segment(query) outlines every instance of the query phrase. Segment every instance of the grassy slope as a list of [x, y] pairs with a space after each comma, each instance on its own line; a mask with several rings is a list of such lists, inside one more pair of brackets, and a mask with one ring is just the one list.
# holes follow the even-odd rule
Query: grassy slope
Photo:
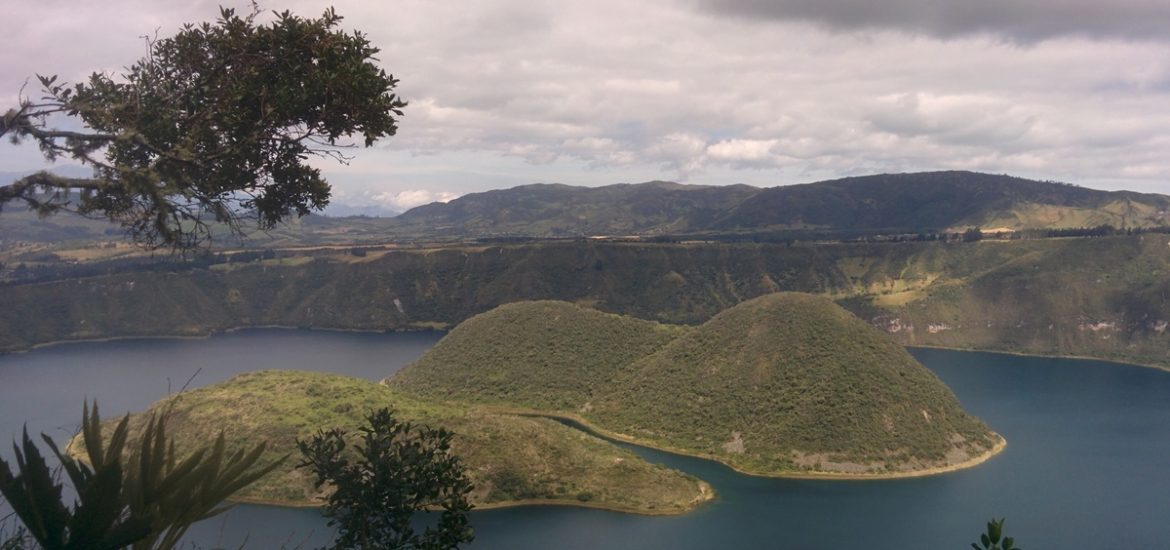
[[606, 387], [621, 368], [653, 352], [687, 331], [684, 327], [665, 325], [578, 307], [566, 302], [538, 301], [507, 304], [471, 318], [460, 324], [416, 362], [388, 380], [389, 384], [432, 398], [527, 407], [544, 410], [580, 411]]
[[823, 297], [782, 292], [760, 297], [724, 311], [691, 333], [634, 364], [586, 417], [602, 426], [659, 445], [716, 457], [746, 471], [769, 473], [803, 469], [856, 473], [912, 470], [941, 466], [958, 457], [960, 461], [986, 452], [998, 439], [977, 419], [966, 414], [948, 388], [885, 335]]
[[[582, 309], [567, 303], [525, 302], [506, 305], [464, 322], [415, 363], [387, 381], [392, 387], [428, 399], [465, 401], [582, 417], [599, 429], [656, 446], [713, 457], [748, 471], [771, 474], [810, 471], [855, 473], [920, 470], [980, 455], [997, 440], [979, 421], [966, 415], [947, 387], [886, 336], [825, 298], [790, 293], [764, 296], [732, 308], [696, 329], [684, 330]], [[971, 444], [956, 452], [955, 433]]]
[[[476, 487], [472, 500], [478, 505], [497, 505], [524, 501], [589, 505], [641, 513], [659, 514], [682, 513], [711, 496], [708, 486], [695, 478], [661, 466], [653, 465], [610, 443], [550, 420], [488, 413], [465, 406], [439, 405], [407, 397], [384, 386], [344, 376], [294, 371], [264, 371], [240, 375], [230, 380], [183, 394], [175, 405], [169, 431], [179, 443], [179, 450], [210, 440], [221, 428], [229, 441], [270, 443], [266, 458], [271, 460], [289, 452], [294, 454], [282, 468], [239, 494], [240, 499], [287, 505], [307, 505], [315, 502], [309, 476], [293, 467], [297, 459], [295, 439], [309, 437], [320, 428], [341, 427], [353, 432], [369, 410], [392, 405], [402, 419], [455, 431], [454, 451], [461, 456]], [[164, 401], [132, 418], [132, 427], [137, 430], [150, 412], [160, 409]]]
[[[1027, 249], [1022, 244], [984, 243], [970, 248], [965, 260], [972, 266], [924, 288], [904, 303], [886, 301], [882, 295], [861, 297], [850, 302], [849, 307], [892, 332], [904, 344], [995, 350], [1052, 355], [1075, 355], [1170, 366], [1170, 236], [1151, 234], [1140, 237], [1060, 240]], [[989, 255], [1006, 256], [1000, 261], [986, 261]]]

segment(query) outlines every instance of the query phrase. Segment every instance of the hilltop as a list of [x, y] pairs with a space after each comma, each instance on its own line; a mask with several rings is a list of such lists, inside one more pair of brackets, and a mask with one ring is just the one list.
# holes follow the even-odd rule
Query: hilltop
[[290, 453], [294, 455], [279, 469], [234, 496], [235, 500], [289, 506], [320, 505], [309, 474], [294, 468], [297, 461], [296, 438], [307, 439], [318, 430], [339, 427], [354, 433], [370, 410], [391, 406], [400, 419], [454, 431], [453, 451], [460, 456], [475, 487], [470, 499], [478, 508], [522, 504], [567, 504], [598, 507], [643, 514], [681, 514], [714, 496], [708, 485], [690, 476], [662, 466], [649, 464], [634, 454], [608, 442], [549, 419], [496, 414], [452, 404], [438, 404], [411, 398], [377, 383], [338, 375], [296, 371], [262, 371], [239, 375], [221, 383], [197, 389], [160, 402], [131, 418], [131, 440], [150, 415], [173, 405], [168, 427], [181, 455], [224, 430], [227, 440], [249, 445], [266, 440], [268, 448], [262, 462]]
[[1001, 440], [981, 422], [965, 412], [947, 386], [886, 335], [825, 298], [799, 293], [776, 293], [746, 301], [715, 316], [692, 332], [631, 365], [604, 398], [598, 400], [587, 417], [602, 427], [662, 446], [714, 457], [743, 470], [756, 473], [800, 472], [858, 474], [904, 473], [954, 466], [985, 455]]
[[696, 328], [671, 330], [652, 323], [584, 310], [568, 303], [524, 302], [503, 306], [462, 323], [422, 358], [387, 381], [393, 388], [421, 398], [490, 404], [498, 410], [524, 410], [580, 419], [607, 435], [684, 453], [711, 457], [753, 474], [817, 474], [861, 476], [903, 475], [951, 468], [985, 458], [1003, 441], [976, 418], [967, 415], [947, 387], [883, 333], [826, 299], [798, 293], [765, 295], [728, 309]]
[[417, 361], [386, 380], [389, 385], [433, 398], [492, 404], [518, 405], [547, 410], [579, 410], [612, 381], [622, 367], [650, 354], [686, 332], [686, 328], [586, 309], [562, 301], [534, 301], [506, 304], [462, 322]]

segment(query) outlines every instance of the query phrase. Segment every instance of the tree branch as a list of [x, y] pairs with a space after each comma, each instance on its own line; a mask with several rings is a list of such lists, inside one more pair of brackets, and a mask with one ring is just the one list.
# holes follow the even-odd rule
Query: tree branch
[[110, 184], [106, 181], [95, 179], [69, 178], [58, 176], [46, 171], [42, 171], [23, 177], [8, 185], [0, 186], [0, 206], [13, 200], [21, 199], [26, 201], [31, 200], [30, 194], [34, 192], [39, 188], [44, 189], [48, 188], [61, 190], [74, 189], [80, 189], [101, 190]]

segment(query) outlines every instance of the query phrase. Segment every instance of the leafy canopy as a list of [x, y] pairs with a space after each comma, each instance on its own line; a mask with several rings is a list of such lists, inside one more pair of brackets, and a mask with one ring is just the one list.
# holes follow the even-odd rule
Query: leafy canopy
[[[282, 11], [271, 24], [256, 24], [256, 11], [244, 18], [223, 7], [215, 23], [188, 24], [172, 37], [148, 41], [148, 55], [130, 66], [119, 79], [100, 72], [72, 86], [57, 82], [57, 76], [38, 76], [45, 95], [38, 101], [23, 99], [0, 120], [0, 136], [8, 135], [14, 143], [34, 139], [47, 160], [71, 159], [94, 169], [91, 178], [66, 178], [42, 171], [0, 188], [0, 206], [19, 200], [45, 215], [64, 209], [120, 222], [134, 239], [148, 245], [188, 249], [209, 241], [211, 222], [222, 223], [238, 235], [244, 219], [252, 219], [265, 230], [294, 214], [301, 216], [327, 205], [331, 188], [318, 169], [305, 163], [312, 155], [347, 162], [345, 138], [359, 136], [366, 147], [397, 132], [396, 119], [407, 104], [393, 93], [398, 81], [375, 64], [378, 51], [361, 32], [346, 33], [338, 28], [342, 19], [331, 7], [318, 19], [305, 19]], [[50, 122], [69, 127], [85, 126], [78, 131], [56, 128]]]
[[[388, 408], [382, 408], [367, 415], [368, 425], [360, 427], [361, 441], [352, 452], [347, 450], [346, 433], [339, 429], [319, 432], [308, 441], [297, 441], [304, 458], [299, 466], [308, 468], [316, 477], [316, 488], [328, 484], [335, 488], [325, 504], [325, 513], [339, 530], [333, 549], [450, 549], [474, 539], [466, 517], [471, 508], [467, 498], [472, 488], [459, 458], [451, 453], [450, 444], [453, 434], [449, 431], [399, 422]], [[416, 530], [415, 512], [429, 509], [440, 510], [437, 518], [427, 517], [422, 532]]]

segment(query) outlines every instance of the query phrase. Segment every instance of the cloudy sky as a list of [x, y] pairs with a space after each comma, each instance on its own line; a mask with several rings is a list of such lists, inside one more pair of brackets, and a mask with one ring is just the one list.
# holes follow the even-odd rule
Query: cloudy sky
[[[594, 185], [662, 179], [699, 184], [781, 185], [868, 173], [966, 169], [1064, 181], [1098, 188], [1170, 193], [1170, 4], [1164, 0], [611, 0], [572, 1], [501, 0], [289, 1], [261, 6], [316, 17], [329, 4], [382, 49], [381, 62], [400, 82], [398, 93], [410, 101], [397, 136], [361, 152], [349, 166], [322, 165], [334, 186], [334, 203], [402, 208], [472, 192], [536, 182]], [[137, 0], [7, 0], [6, 46], [0, 50], [0, 102], [12, 106], [25, 79], [39, 72], [75, 81], [96, 70], [116, 72], [144, 54], [143, 34], [171, 35], [181, 23], [215, 19], [218, 4], [247, 6], [241, 2]], [[0, 143], [0, 171], [30, 170], [42, 166], [35, 148]]]

